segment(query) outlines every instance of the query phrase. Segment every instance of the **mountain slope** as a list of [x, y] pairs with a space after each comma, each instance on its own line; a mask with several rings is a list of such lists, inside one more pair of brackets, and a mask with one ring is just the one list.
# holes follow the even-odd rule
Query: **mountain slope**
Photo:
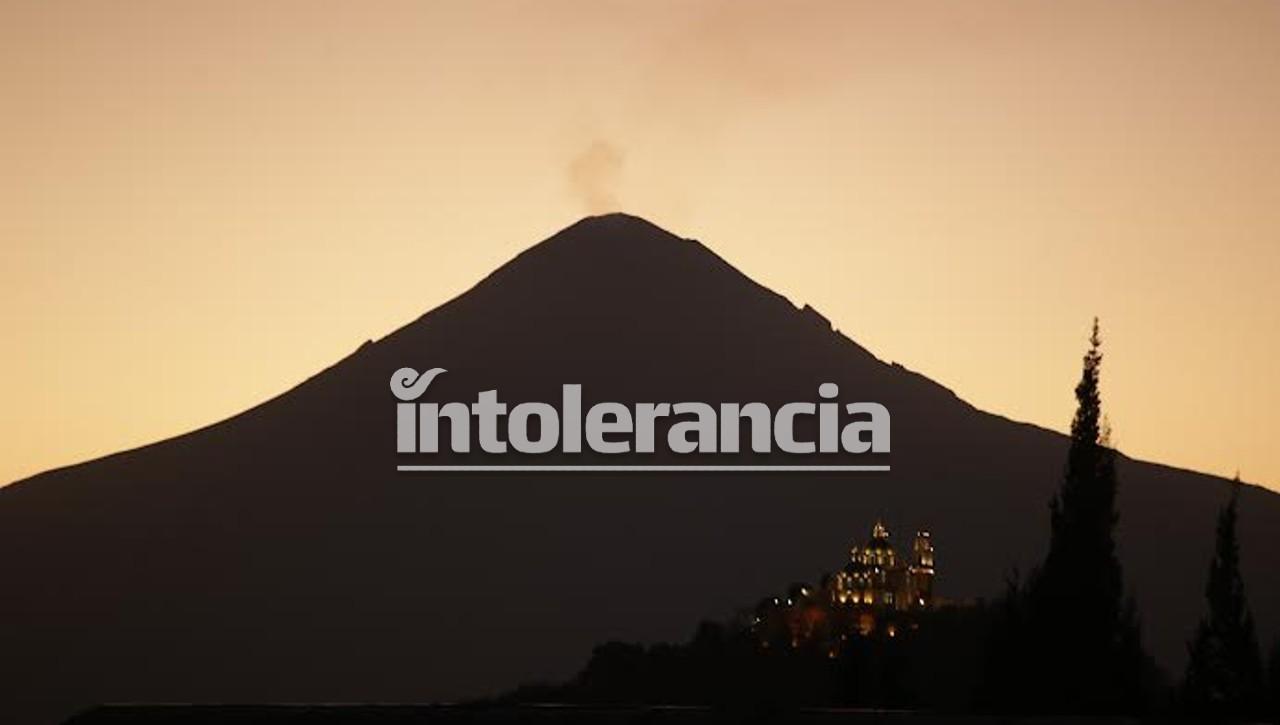
[[[701, 617], [727, 615], [790, 582], [841, 566], [844, 553], [879, 514], [901, 529], [930, 527], [938, 547], [940, 594], [959, 599], [997, 594], [1010, 567], [1028, 568], [1044, 551], [1048, 500], [1058, 482], [1067, 441], [1060, 435], [979, 411], [921, 375], [879, 361], [808, 308], [801, 310], [742, 275], [710, 251], [632, 216], [587, 218], [523, 253], [459, 297], [268, 402], [214, 426], [147, 447], [48, 473], [0, 489], [0, 652], [0, 708], [16, 716], [60, 715], [97, 701], [262, 701], [454, 699], [569, 675], [602, 639], [682, 639]], [[497, 388], [505, 401], [558, 400], [561, 383], [583, 383], [586, 401], [813, 401], [819, 382], [839, 382], [843, 400], [878, 400], [894, 414], [890, 474], [397, 474], [390, 373], [402, 366], [448, 369], [431, 387], [431, 400], [475, 400], [476, 391]], [[1200, 607], [1215, 513], [1228, 492], [1224, 480], [1126, 459], [1121, 465], [1121, 554], [1155, 654], [1175, 668]], [[1249, 486], [1242, 499], [1240, 527], [1246, 583], [1265, 635], [1276, 632], [1280, 585], [1266, 574], [1280, 568], [1280, 495]]]

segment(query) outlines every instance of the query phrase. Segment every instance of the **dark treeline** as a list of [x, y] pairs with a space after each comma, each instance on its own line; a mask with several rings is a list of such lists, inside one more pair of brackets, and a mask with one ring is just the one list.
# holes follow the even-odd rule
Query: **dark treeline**
[[786, 631], [778, 631], [762, 643], [759, 632], [746, 624], [701, 623], [688, 643], [644, 645], [613, 642], [596, 647], [586, 667], [572, 682], [560, 686], [527, 686], [510, 695], [509, 700], [610, 704], [693, 704], [750, 709], [813, 706], [854, 706], [969, 711], [981, 672], [983, 643], [990, 613], [985, 607], [945, 608], [919, 616], [920, 629], [893, 637], [882, 634], [852, 638], [835, 654], [817, 639], [793, 645]]
[[[762, 610], [729, 624], [703, 623], [688, 644], [646, 646], [614, 642], [598, 646], [583, 671], [569, 684], [523, 687], [504, 700], [604, 704], [695, 704], [728, 707], [854, 706], [1029, 715], [1185, 717], [1215, 721], [1280, 721], [1280, 641], [1271, 646], [1268, 665], [1264, 664], [1240, 572], [1236, 526], [1239, 480], [1218, 516], [1215, 551], [1207, 553], [1206, 614], [1188, 641], [1189, 664], [1176, 683], [1143, 649], [1140, 617], [1125, 590], [1123, 567], [1116, 553], [1115, 531], [1122, 518], [1116, 508], [1117, 475], [1100, 393], [1101, 341], [1096, 319], [1078, 385], [1070, 446], [1059, 491], [1049, 503], [1050, 544], [1045, 560], [1022, 581], [1012, 578], [1005, 594], [995, 603], [914, 611], [894, 629], [860, 633], [831, 625], [848, 616], [840, 604], [819, 597]], [[808, 619], [822, 623], [820, 635], [797, 637], [797, 626]]]

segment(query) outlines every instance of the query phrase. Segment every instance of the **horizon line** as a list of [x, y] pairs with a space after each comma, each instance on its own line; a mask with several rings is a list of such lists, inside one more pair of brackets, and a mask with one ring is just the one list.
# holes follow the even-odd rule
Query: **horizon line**
[[891, 470], [890, 465], [705, 465], [692, 464], [688, 465], [397, 465], [396, 470], [402, 472], [525, 472], [541, 471], [562, 472], [809, 472], [886, 472]]

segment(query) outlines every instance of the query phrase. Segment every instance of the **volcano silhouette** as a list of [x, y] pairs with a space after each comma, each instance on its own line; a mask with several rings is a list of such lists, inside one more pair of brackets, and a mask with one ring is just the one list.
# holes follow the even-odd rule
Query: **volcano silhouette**
[[[704, 247], [628, 215], [585, 218], [518, 256], [465, 293], [271, 400], [216, 425], [142, 448], [45, 473], [0, 489], [0, 716], [46, 720], [101, 701], [449, 701], [571, 675], [601, 640], [683, 640], [701, 618], [727, 616], [794, 581], [838, 568], [874, 518], [884, 515], [902, 543], [915, 527], [931, 529], [939, 563], [938, 593], [953, 599], [996, 596], [1014, 566], [1024, 571], [1044, 555], [1049, 499], [1059, 482], [1067, 443], [1062, 435], [977, 410], [924, 376], [878, 360], [808, 307], [801, 309], [747, 278]], [[582, 383], [587, 401], [813, 401], [820, 382], [838, 382], [842, 400], [877, 400], [892, 412], [893, 448], [890, 473], [614, 473], [430, 474], [398, 472], [390, 373], [403, 366], [449, 370], [431, 385], [430, 400], [474, 401], [477, 391], [497, 388], [505, 401], [558, 401], [562, 383]], [[1121, 458], [1119, 543], [1129, 587], [1136, 594], [1149, 647], [1167, 667], [1180, 668], [1184, 642], [1199, 615], [1215, 516], [1229, 489], [1223, 479]], [[1246, 486], [1239, 506], [1244, 576], [1264, 637], [1275, 633], [1280, 604], [1279, 494]], [[476, 462], [471, 456], [440, 456], [443, 462]], [[1045, 380], [1067, 392], [1075, 380]], [[793, 456], [787, 462], [830, 462]], [[759, 462], [746, 453], [731, 462]]]

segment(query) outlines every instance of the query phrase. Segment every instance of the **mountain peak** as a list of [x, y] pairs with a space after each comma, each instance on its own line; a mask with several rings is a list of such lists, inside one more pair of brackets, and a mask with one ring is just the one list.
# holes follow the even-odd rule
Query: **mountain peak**
[[629, 235], [640, 234], [670, 238], [680, 238], [643, 217], [621, 212], [612, 212], [604, 214], [585, 217], [565, 229], [562, 233], [573, 231], [595, 234], [610, 233], [624, 233]]
[[607, 250], [617, 254], [625, 248], [643, 249], [647, 248], [664, 249], [674, 249], [676, 243], [686, 243], [691, 242], [641, 217], [620, 212], [585, 217], [552, 236], [547, 242], [554, 246], [562, 245], [573, 248], [575, 254], [593, 250], [598, 253]]
[[650, 284], [703, 286], [711, 283], [706, 274], [723, 277], [727, 271], [741, 282], [749, 282], [711, 250], [696, 241], [680, 237], [641, 217], [620, 212], [585, 217], [524, 251], [491, 275], [487, 281], [498, 281], [507, 286], [559, 287], [572, 282], [579, 282], [595, 289], [634, 284], [642, 280]]

